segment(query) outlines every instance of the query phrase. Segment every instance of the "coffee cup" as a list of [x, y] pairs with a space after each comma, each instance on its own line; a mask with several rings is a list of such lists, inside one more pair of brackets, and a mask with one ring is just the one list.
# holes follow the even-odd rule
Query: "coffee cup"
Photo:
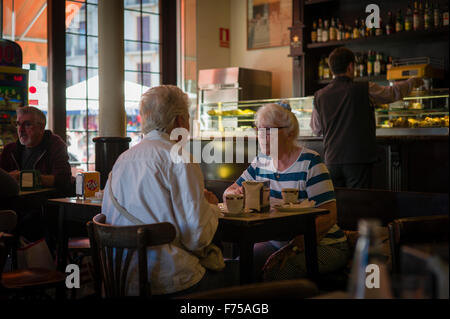
[[236, 214], [241, 212], [243, 208], [244, 200], [244, 196], [241, 194], [228, 194], [225, 196], [227, 209], [228, 213]]
[[296, 203], [298, 202], [298, 198], [299, 190], [296, 188], [283, 188], [281, 194], [282, 192], [283, 203], [286, 204], [292, 203]]

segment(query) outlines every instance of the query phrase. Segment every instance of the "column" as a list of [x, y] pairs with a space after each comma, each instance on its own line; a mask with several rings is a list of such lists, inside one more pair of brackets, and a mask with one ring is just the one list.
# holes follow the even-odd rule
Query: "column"
[[130, 138], [126, 136], [126, 116], [124, 104], [124, 9], [123, 0], [98, 0], [98, 41], [99, 63], [99, 136], [93, 139], [95, 143], [95, 150], [96, 170], [100, 172], [101, 176], [101, 188], [103, 189], [106, 183], [108, 175], [112, 168], [118, 156], [129, 147]]

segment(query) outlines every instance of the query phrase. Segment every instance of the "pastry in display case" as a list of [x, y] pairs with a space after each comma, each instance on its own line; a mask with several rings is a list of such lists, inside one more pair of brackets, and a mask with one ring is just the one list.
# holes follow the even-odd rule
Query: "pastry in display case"
[[199, 108], [199, 131], [197, 134], [212, 136], [218, 135], [223, 136], [256, 136], [254, 120], [258, 109], [265, 104], [272, 103], [286, 103], [290, 105], [293, 113], [295, 114], [299, 122], [300, 132], [300, 136], [313, 136], [309, 125], [313, 106], [313, 96], [306, 97], [279, 99], [266, 99], [247, 101], [219, 102], [213, 103], [200, 103]]
[[[415, 92], [399, 101], [389, 104], [377, 106], [376, 113], [377, 135], [396, 135], [396, 129], [429, 129], [427, 130], [413, 130], [409, 131], [411, 134], [420, 133], [435, 135], [448, 134], [449, 120], [449, 104], [448, 106], [449, 94], [448, 89], [433, 89], [425, 91], [423, 95], [419, 95]], [[399, 131], [405, 133], [405, 130]]]

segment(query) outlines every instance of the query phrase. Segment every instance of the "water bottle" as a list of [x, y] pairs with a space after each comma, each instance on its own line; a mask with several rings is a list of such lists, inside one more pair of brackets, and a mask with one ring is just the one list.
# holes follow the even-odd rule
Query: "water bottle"
[[386, 267], [385, 258], [382, 254], [380, 237], [378, 233], [380, 226], [380, 221], [375, 219], [361, 219], [358, 224], [359, 237], [356, 245], [351, 273], [349, 282], [348, 291], [351, 298], [360, 299], [390, 299], [392, 296], [388, 268]]

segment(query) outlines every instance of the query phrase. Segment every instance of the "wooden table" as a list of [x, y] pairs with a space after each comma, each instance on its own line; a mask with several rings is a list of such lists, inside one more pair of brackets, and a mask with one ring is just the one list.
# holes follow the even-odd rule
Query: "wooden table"
[[[238, 243], [240, 250], [240, 280], [241, 284], [253, 282], [253, 247], [255, 243], [280, 239], [288, 240], [300, 234], [304, 234], [305, 242], [305, 253], [308, 278], [315, 279], [318, 273], [317, 246], [315, 220], [317, 216], [327, 214], [329, 210], [312, 208], [305, 211], [285, 213], [281, 212], [259, 213], [249, 213], [240, 215], [236, 217], [220, 217], [216, 238], [225, 242]], [[72, 198], [49, 199], [49, 204], [59, 205], [58, 230], [58, 269], [64, 271], [66, 266], [68, 237], [67, 232], [67, 222], [73, 220], [86, 223], [101, 211], [101, 203]]]

